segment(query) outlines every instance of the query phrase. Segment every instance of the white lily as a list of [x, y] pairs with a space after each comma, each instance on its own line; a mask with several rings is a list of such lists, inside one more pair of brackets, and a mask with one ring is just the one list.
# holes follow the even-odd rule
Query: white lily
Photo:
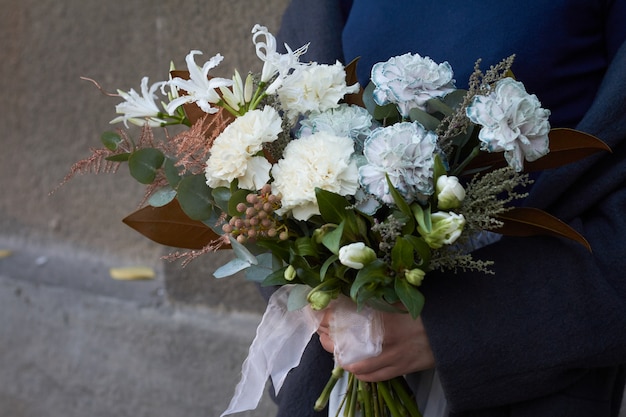
[[210, 106], [219, 102], [222, 99], [216, 90], [222, 87], [226, 87], [232, 85], [233, 81], [228, 79], [216, 77], [209, 79], [208, 74], [209, 70], [216, 67], [223, 59], [222, 55], [216, 54], [200, 68], [195, 62], [194, 56], [203, 53], [197, 50], [193, 50], [185, 57], [189, 72], [189, 81], [176, 77], [169, 82], [170, 85], [185, 91], [187, 93], [171, 101], [165, 109], [171, 114], [180, 106], [187, 103], [195, 103], [205, 112], [210, 114], [218, 112], [217, 108]]
[[165, 82], [159, 82], [155, 83], [148, 88], [148, 77], [143, 77], [141, 83], [141, 95], [133, 89], [127, 92], [118, 89], [118, 93], [125, 101], [116, 106], [116, 112], [122, 115], [113, 119], [110, 123], [114, 123], [123, 122], [127, 128], [129, 122], [141, 126], [147, 122], [150, 126], [155, 127], [159, 126], [167, 121], [158, 116], [162, 113], [155, 101], [156, 98], [155, 91], [162, 86]]
[[[289, 73], [289, 71], [299, 65], [299, 57], [306, 52], [308, 48], [308, 43], [294, 51], [286, 44], [284, 44], [287, 54], [279, 54], [276, 49], [276, 38], [268, 31], [267, 27], [256, 24], [252, 30], [255, 47], [257, 56], [264, 62], [261, 77], [261, 82], [269, 82], [274, 76], [278, 74], [278, 76], [266, 90], [268, 94], [273, 94], [282, 83], [282, 79]], [[264, 37], [265, 41], [258, 40], [259, 37]]]

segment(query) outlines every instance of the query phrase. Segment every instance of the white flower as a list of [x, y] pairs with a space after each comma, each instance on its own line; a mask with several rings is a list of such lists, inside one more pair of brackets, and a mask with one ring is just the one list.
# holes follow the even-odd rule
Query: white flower
[[262, 110], [258, 109], [249, 111], [229, 124], [215, 140], [211, 148], [211, 152], [206, 164], [205, 173], [208, 185], [212, 188], [229, 185], [234, 179], [238, 179], [240, 188], [258, 190], [269, 181], [270, 163], [262, 156], [257, 155], [262, 149], [263, 143], [274, 141], [282, 130], [280, 116], [274, 108], [267, 106]]
[[432, 98], [443, 96], [455, 89], [452, 69], [448, 62], [438, 64], [428, 57], [422, 57], [418, 54], [409, 54], [393, 57], [387, 61], [375, 64], [372, 69], [372, 81], [376, 86], [374, 93], [374, 99], [379, 106], [395, 102], [403, 117], [408, 116], [410, 110], [414, 108], [426, 110], [426, 102]]
[[156, 96], [154, 92], [166, 82], [157, 82], [148, 88], [148, 77], [143, 77], [141, 83], [141, 96], [133, 88], [128, 92], [118, 90], [119, 94], [125, 101], [116, 106], [116, 112], [123, 115], [113, 119], [110, 123], [124, 122], [125, 126], [128, 127], [128, 122], [138, 125], [142, 125], [146, 123], [153, 127], [157, 127], [166, 122], [160, 115], [161, 111], [155, 102]]
[[430, 247], [436, 249], [440, 248], [444, 245], [449, 245], [455, 242], [461, 235], [466, 222], [463, 215], [451, 212], [445, 212], [439, 211], [432, 214], [431, 217], [432, 228], [430, 232], [427, 232], [418, 225], [418, 231], [422, 236]]
[[312, 216], [319, 213], [315, 192], [316, 187], [342, 195], [353, 195], [358, 187], [358, 174], [355, 162], [350, 159], [354, 149], [352, 140], [346, 137], [335, 136], [325, 132], [320, 132], [306, 137], [291, 141], [284, 150], [283, 157], [272, 169], [272, 193], [281, 195], [282, 208], [277, 213], [281, 214], [291, 211], [295, 219], [306, 220]]
[[454, 176], [441, 175], [437, 180], [436, 186], [438, 205], [438, 209], [447, 210], [460, 207], [461, 203], [464, 199], [466, 194], [464, 188], [459, 182], [458, 178]]
[[386, 203], [393, 204], [393, 198], [390, 193], [386, 177], [387, 175], [392, 184], [409, 203], [418, 200], [422, 200], [433, 193], [433, 187], [432, 180], [437, 137], [436, 133], [425, 130], [419, 123], [402, 122], [387, 127], [375, 129], [365, 142], [364, 152], [367, 162], [359, 168], [359, 180], [366, 190]]
[[327, 132], [339, 136], [346, 136], [351, 138], [356, 141], [370, 133], [373, 121], [371, 115], [366, 109], [359, 106], [344, 104], [340, 104], [338, 107], [322, 112], [317, 111], [313, 112], [305, 119], [300, 122], [301, 127], [298, 133], [301, 136], [306, 136], [316, 132]]
[[338, 254], [340, 263], [354, 269], [361, 269], [368, 264], [372, 262], [376, 259], [376, 253], [372, 248], [368, 247], [362, 242], [358, 242], [350, 244], [341, 247]]
[[253, 92], [253, 77], [251, 73], [249, 73], [244, 84], [240, 74], [236, 69], [232, 79], [233, 80], [232, 89], [225, 87], [220, 87], [220, 91], [225, 102], [229, 106], [235, 111], [239, 111], [240, 107], [244, 106], [251, 101]]
[[472, 122], [482, 125], [479, 135], [482, 145], [482, 149], [491, 152], [503, 152], [508, 164], [518, 172], [523, 169], [523, 160], [533, 161], [549, 153], [549, 137], [550, 125], [548, 119], [550, 111], [541, 107], [540, 103], [536, 96], [527, 93], [523, 84], [510, 78], [506, 78], [499, 81], [493, 91], [488, 96], [475, 96], [471, 104], [467, 109], [467, 116]]
[[220, 88], [232, 85], [232, 80], [216, 77], [209, 79], [208, 73], [210, 69], [214, 68], [224, 59], [219, 53], [214, 56], [201, 67], [195, 63], [194, 56], [202, 53], [201, 51], [193, 50], [186, 57], [186, 61], [189, 73], [189, 79], [187, 80], [177, 77], [173, 79], [169, 82], [170, 85], [184, 91], [187, 93], [171, 101], [167, 106], [168, 113], [172, 114], [177, 107], [187, 103], [196, 103], [204, 113], [216, 113], [218, 110], [210, 105], [219, 102], [221, 98], [216, 90]]
[[286, 77], [277, 92], [282, 106], [287, 111], [287, 116], [293, 120], [300, 114], [316, 111], [321, 112], [337, 107], [341, 99], [347, 94], [358, 92], [359, 87], [358, 83], [351, 86], [346, 86], [346, 73], [343, 65], [337, 61], [334, 65], [330, 65], [313, 63], [309, 65], [296, 68], [293, 73]]
[[[269, 82], [274, 76], [279, 75], [266, 90], [268, 94], [273, 94], [281, 84], [283, 79], [291, 70], [299, 65], [299, 57], [306, 52], [308, 48], [308, 43], [294, 51], [286, 44], [284, 44], [287, 54], [279, 54], [276, 49], [276, 40], [266, 27], [257, 24], [252, 28], [253, 38], [253, 43], [255, 44], [256, 54], [264, 63], [261, 75], [261, 82]], [[264, 37], [265, 41], [259, 40], [259, 37]]]

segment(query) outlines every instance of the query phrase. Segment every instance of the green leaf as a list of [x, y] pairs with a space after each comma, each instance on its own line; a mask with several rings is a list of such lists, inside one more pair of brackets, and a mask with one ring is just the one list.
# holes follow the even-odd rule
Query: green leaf
[[162, 166], [165, 159], [164, 155], [160, 150], [153, 148], [144, 148], [131, 153], [128, 161], [130, 173], [136, 180], [143, 184], [150, 184], [155, 180], [158, 169]]
[[356, 301], [361, 288], [369, 284], [382, 284], [391, 279], [388, 275], [388, 270], [386, 265], [381, 259], [377, 259], [359, 270], [355, 279], [350, 288], [350, 297]]
[[237, 205], [240, 203], [246, 203], [246, 198], [249, 193], [250, 195], [250, 190], [239, 189], [233, 192], [228, 202], [228, 209], [227, 213], [231, 216], [245, 216], [245, 213], [240, 213], [237, 209]]
[[178, 199], [183, 210], [190, 218], [197, 220], [205, 220], [210, 218], [213, 214], [213, 202], [211, 194], [211, 190], [206, 183], [204, 175], [194, 175], [185, 178], [180, 181], [177, 191]]
[[168, 182], [172, 188], [176, 188], [181, 180], [179, 168], [175, 166], [175, 161], [170, 158], [166, 158], [163, 166], [165, 175]]
[[216, 206], [220, 208], [224, 212], [229, 212], [229, 202], [231, 198], [231, 192], [229, 188], [225, 187], [219, 187], [211, 190], [211, 196], [213, 201]]
[[160, 207], [164, 206], [172, 201], [176, 196], [176, 192], [173, 188], [169, 186], [165, 186], [154, 192], [150, 197], [148, 201], [148, 204], [154, 207]]
[[409, 116], [409, 120], [420, 123], [426, 130], [432, 131], [436, 131], [436, 130], [441, 122], [439, 119], [424, 111], [418, 108], [410, 109]]
[[291, 283], [284, 278], [284, 273], [288, 266], [286, 266], [267, 275], [265, 279], [262, 281], [261, 286], [265, 287], [266, 286], [279, 286]]
[[335, 229], [329, 232], [325, 233], [322, 239], [322, 244], [330, 251], [334, 254], [338, 254], [342, 239], [343, 235], [344, 227], [345, 223], [341, 222]]
[[391, 253], [391, 257], [392, 269], [395, 271], [399, 271], [405, 269], [411, 268], [414, 263], [414, 247], [406, 238], [402, 237], [398, 237], [392, 249]]
[[128, 161], [131, 154], [129, 153], [119, 153], [121, 154], [112, 155], [105, 158], [105, 160], [115, 162], [124, 162]]
[[427, 233], [431, 233], [432, 229], [431, 215], [430, 206], [424, 208], [418, 203], [412, 204], [412, 211], [415, 218], [420, 228], [421, 228]]
[[373, 83], [370, 82], [363, 91], [362, 100], [365, 107], [375, 120], [384, 121], [386, 125], [394, 123], [401, 120], [400, 114], [395, 104], [389, 104], [384, 106], [380, 106], [373, 100], [373, 92], [376, 87]]
[[422, 293], [417, 288], [406, 281], [406, 279], [395, 279], [395, 290], [404, 305], [413, 319], [417, 318], [421, 312], [424, 305], [425, 299]]
[[431, 256], [431, 249], [424, 239], [413, 235], [405, 235], [403, 238], [405, 239], [412, 245], [413, 249], [419, 258], [421, 262], [415, 262], [416, 266], [420, 267], [421, 269], [426, 270], [430, 262]]
[[330, 267], [333, 263], [339, 259], [338, 255], [333, 255], [329, 257], [328, 257], [321, 267], [320, 270], [320, 281], [324, 281], [327, 272]]
[[300, 237], [295, 240], [295, 247], [294, 249], [297, 254], [301, 256], [308, 256], [317, 257], [319, 256], [317, 246], [310, 237]]
[[112, 151], [116, 151], [119, 145], [122, 141], [121, 136], [117, 132], [111, 131], [104, 131], [101, 136], [101, 141], [106, 148]]
[[451, 116], [454, 112], [454, 110], [440, 99], [438, 98], [433, 98], [428, 100], [426, 104], [428, 109], [431, 113], [440, 113], [445, 116]]
[[349, 204], [346, 198], [335, 193], [318, 188], [315, 189], [316, 197], [321, 215], [325, 222], [337, 224], [341, 223], [346, 217], [346, 208]]

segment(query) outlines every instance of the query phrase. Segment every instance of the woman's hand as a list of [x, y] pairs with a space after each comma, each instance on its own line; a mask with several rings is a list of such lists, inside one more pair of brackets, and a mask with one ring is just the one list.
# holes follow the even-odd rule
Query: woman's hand
[[[413, 319], [409, 314], [391, 313], [381, 312], [384, 330], [382, 351], [380, 355], [342, 367], [347, 371], [353, 374], [360, 380], [368, 382], [374, 382], [388, 380], [395, 377], [418, 371], [434, 368], [434, 358], [424, 326], [420, 317]], [[331, 338], [329, 324], [333, 313], [332, 304], [326, 311], [323, 319], [318, 330], [320, 341], [324, 349], [331, 353], [334, 353], [334, 344]]]

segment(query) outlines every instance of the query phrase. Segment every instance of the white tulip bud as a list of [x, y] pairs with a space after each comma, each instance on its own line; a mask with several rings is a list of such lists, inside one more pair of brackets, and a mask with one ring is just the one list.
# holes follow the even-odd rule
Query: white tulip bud
[[339, 250], [339, 261], [344, 265], [354, 269], [361, 269], [366, 265], [370, 263], [376, 259], [376, 254], [374, 250], [368, 247], [362, 242], [358, 242], [343, 246]]
[[443, 212], [439, 211], [432, 214], [431, 216], [432, 230], [428, 233], [420, 227], [418, 227], [418, 231], [422, 236], [430, 247], [436, 249], [440, 248], [444, 245], [448, 245], [454, 243], [461, 235], [465, 223], [465, 219], [462, 215], [451, 212]]
[[459, 182], [458, 178], [454, 176], [449, 176], [443, 175], [438, 178], [436, 185], [436, 189], [438, 202], [438, 207], [443, 210], [447, 210], [460, 207], [461, 203], [465, 197], [465, 191], [463, 187]]

